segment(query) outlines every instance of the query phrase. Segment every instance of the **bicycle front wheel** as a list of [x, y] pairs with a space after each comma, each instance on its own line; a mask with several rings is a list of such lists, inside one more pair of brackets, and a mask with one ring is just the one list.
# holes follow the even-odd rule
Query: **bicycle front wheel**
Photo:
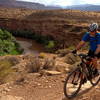
[[78, 68], [72, 72], [66, 77], [64, 85], [64, 95], [69, 98], [72, 98], [76, 96], [79, 91], [81, 87], [82, 83], [80, 76], [81, 73]]

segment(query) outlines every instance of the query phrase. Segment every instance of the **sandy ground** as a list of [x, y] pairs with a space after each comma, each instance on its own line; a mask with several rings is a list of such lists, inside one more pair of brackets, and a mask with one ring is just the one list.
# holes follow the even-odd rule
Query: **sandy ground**
[[[61, 75], [47, 76], [43, 76], [41, 77], [37, 74], [30, 74], [27, 78], [28, 80], [26, 82], [22, 83], [16, 83], [12, 88], [7, 94], [10, 95], [22, 97], [26, 100], [70, 100], [64, 96], [63, 89], [64, 81], [66, 76], [65, 74]], [[83, 86], [82, 86], [81, 90], [78, 95], [74, 98], [72, 99], [75, 100], [100, 100], [100, 84], [96, 85], [98, 86], [92, 87], [92, 86], [89, 82], [87, 83]]]

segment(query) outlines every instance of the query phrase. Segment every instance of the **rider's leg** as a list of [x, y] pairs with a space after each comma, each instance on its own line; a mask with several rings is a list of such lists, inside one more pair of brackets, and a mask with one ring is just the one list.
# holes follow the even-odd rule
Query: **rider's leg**
[[100, 59], [96, 58], [98, 59], [93, 59], [94, 71], [93, 69], [94, 75], [99, 75], [100, 73], [100, 62], [99, 64], [100, 60]]
[[93, 63], [95, 68], [98, 69], [100, 69], [99, 66], [100, 68], [100, 53], [99, 53], [96, 58], [93, 59]]
[[96, 69], [97, 69], [97, 60], [99, 59], [95, 58], [94, 57], [94, 52], [90, 50], [89, 49], [88, 56], [90, 56], [92, 59], [93, 57], [92, 62], [93, 64]]
[[97, 69], [98, 64], [97, 63], [98, 59], [97, 58], [93, 58], [92, 60], [93, 66]]
[[[98, 62], [97, 64], [98, 60], [99, 57], [100, 59], [100, 52], [98, 55], [98, 58], [93, 58], [92, 60], [93, 66], [94, 67], [93, 70], [94, 74], [97, 74], [98, 72], [97, 68], [98, 70]], [[94, 52], [93, 52], [90, 50], [89, 49], [88, 56], [93, 57], [94, 57]]]

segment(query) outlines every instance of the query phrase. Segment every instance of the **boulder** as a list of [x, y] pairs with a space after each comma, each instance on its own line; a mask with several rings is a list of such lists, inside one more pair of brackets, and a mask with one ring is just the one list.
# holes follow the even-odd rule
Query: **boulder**
[[56, 62], [55, 70], [60, 72], [64, 72], [62, 73], [66, 72], [67, 69], [67, 72], [70, 65], [63, 62], [58, 62], [57, 64]]
[[56, 51], [56, 55], [57, 54], [61, 57], [65, 56], [65, 55], [70, 53], [70, 50], [66, 49], [58, 49], [60, 50]]
[[45, 70], [44, 73], [48, 75], [59, 75], [63, 73], [56, 71], [51, 71]]
[[71, 64], [71, 65], [76, 63], [77, 62], [81, 61], [80, 60], [80, 58], [79, 57], [74, 55], [71, 53], [67, 54], [65, 57], [65, 61], [67, 64]]

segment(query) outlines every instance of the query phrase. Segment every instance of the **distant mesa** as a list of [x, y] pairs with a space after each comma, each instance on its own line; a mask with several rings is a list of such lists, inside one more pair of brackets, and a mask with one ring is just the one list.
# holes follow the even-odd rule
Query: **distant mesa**
[[[13, 0], [0, 0], [0, 6], [3, 7], [17, 8], [22, 8], [35, 9], [40, 9], [38, 10], [43, 9], [45, 10], [48, 9], [46, 10], [51, 9], [49, 10], [54, 9], [62, 9], [62, 7], [58, 6], [54, 6], [50, 5], [52, 6], [47, 6], [43, 4], [37, 3], [36, 3], [32, 2], [34, 3], [30, 2], [21, 1]], [[100, 11], [100, 5], [85, 4], [84, 4], [80, 4], [82, 5], [75, 5], [69, 6], [65, 6], [64, 9], [80, 10], [85, 11]]]
[[14, 8], [23, 8], [36, 9], [62, 9], [60, 7], [56, 6], [46, 6], [42, 4], [38, 3], [26, 2], [13, 0], [0, 0], [0, 6]]
[[100, 11], [100, 5], [95, 5], [89, 4], [85, 4], [83, 5], [79, 5], [67, 6], [64, 8], [69, 9], [77, 10], [88, 11]]

